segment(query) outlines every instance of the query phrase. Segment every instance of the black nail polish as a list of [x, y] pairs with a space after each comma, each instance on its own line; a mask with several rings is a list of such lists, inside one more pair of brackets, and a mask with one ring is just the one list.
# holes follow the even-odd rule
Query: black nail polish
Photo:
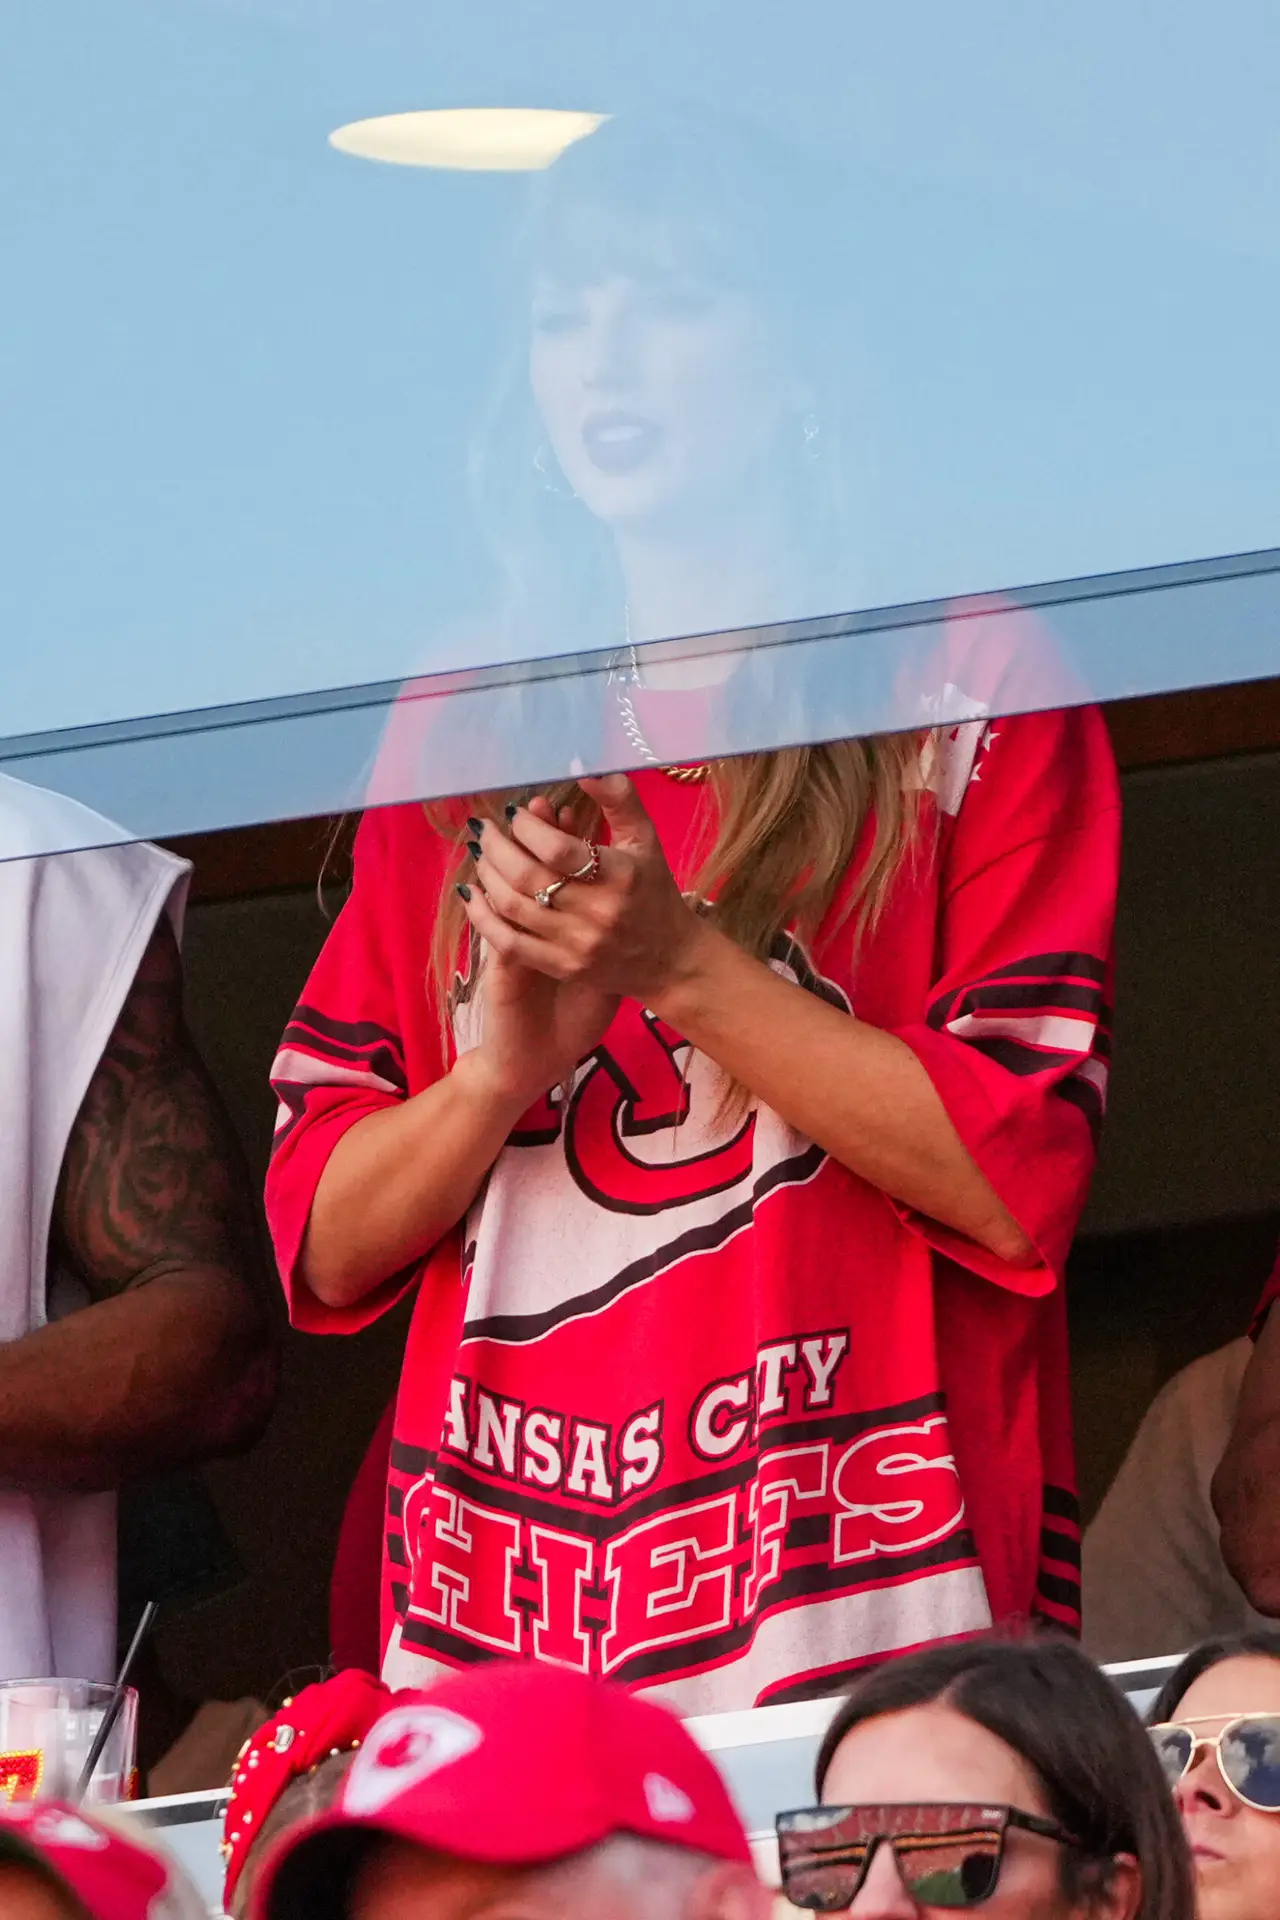
[[459, 897], [465, 902], [469, 902], [471, 898], [471, 889], [467, 884], [457, 883], [455, 890]]
[[468, 817], [466, 823], [467, 828], [474, 838], [479, 839], [483, 830], [483, 823], [478, 819], [474, 817]]
[[506, 819], [508, 823], [512, 822], [518, 809], [517, 803], [513, 801], [508, 803], [504, 810]]
[[481, 856], [482, 850], [479, 840], [471, 840], [466, 843], [467, 850], [473, 860], [478, 862]]

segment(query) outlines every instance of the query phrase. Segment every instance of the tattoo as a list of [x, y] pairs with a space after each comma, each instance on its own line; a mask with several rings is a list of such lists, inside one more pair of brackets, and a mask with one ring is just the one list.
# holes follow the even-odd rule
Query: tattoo
[[246, 1280], [260, 1268], [260, 1248], [247, 1169], [231, 1123], [183, 1022], [181, 961], [167, 918], [153, 935], [116, 1026], [83, 1101], [65, 1153], [55, 1207], [54, 1242], [98, 1300], [167, 1273], [214, 1268]]

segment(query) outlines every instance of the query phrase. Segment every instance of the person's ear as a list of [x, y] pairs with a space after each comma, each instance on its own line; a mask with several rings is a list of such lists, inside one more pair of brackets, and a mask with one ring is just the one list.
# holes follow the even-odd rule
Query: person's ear
[[727, 1862], [708, 1868], [694, 1883], [684, 1909], [684, 1920], [770, 1920], [772, 1897], [749, 1866]]
[[1105, 1873], [1088, 1899], [1086, 1908], [1091, 1920], [1134, 1920], [1141, 1905], [1143, 1892], [1142, 1870], [1136, 1856], [1121, 1852], [1108, 1862]]

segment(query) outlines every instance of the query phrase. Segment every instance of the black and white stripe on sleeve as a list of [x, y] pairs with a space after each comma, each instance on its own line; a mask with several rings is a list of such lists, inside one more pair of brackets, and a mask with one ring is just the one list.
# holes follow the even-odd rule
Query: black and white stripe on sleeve
[[1112, 1011], [1105, 995], [1106, 970], [1101, 960], [1089, 954], [1063, 952], [1031, 956], [997, 969], [975, 981], [943, 993], [930, 1005], [926, 1018], [933, 1029], [953, 1035], [1016, 1075], [1054, 1074], [1056, 1094], [1080, 1108], [1096, 1134], [1105, 1110], [1111, 1046]]
[[273, 1146], [277, 1150], [304, 1114], [308, 1095], [320, 1088], [345, 1088], [402, 1097], [408, 1092], [403, 1044], [399, 1036], [373, 1022], [348, 1022], [337, 1020], [306, 1004], [299, 1004], [286, 1028], [271, 1070], [270, 1080], [279, 1100]]

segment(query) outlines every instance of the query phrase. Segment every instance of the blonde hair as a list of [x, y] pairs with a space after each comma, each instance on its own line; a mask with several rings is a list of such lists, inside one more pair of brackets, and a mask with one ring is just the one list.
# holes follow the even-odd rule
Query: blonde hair
[[[716, 836], [692, 884], [693, 898], [713, 916], [716, 925], [753, 957], [767, 958], [777, 935], [791, 925], [802, 943], [812, 940], [839, 897], [855, 847], [869, 817], [875, 820], [874, 839], [840, 903], [840, 920], [854, 915], [856, 944], [877, 925], [895, 881], [917, 842], [923, 736], [910, 734], [787, 748], [712, 762], [709, 781], [717, 824]], [[474, 863], [466, 848], [468, 814], [501, 822], [506, 804], [527, 794], [486, 793], [425, 808], [433, 827], [455, 846], [455, 860], [442, 894], [433, 934], [432, 979], [435, 1002], [446, 1037], [467, 922], [453, 885], [474, 879]], [[585, 839], [598, 835], [601, 812], [576, 783], [567, 782], [540, 789], [557, 810], [568, 807], [574, 832]]]

